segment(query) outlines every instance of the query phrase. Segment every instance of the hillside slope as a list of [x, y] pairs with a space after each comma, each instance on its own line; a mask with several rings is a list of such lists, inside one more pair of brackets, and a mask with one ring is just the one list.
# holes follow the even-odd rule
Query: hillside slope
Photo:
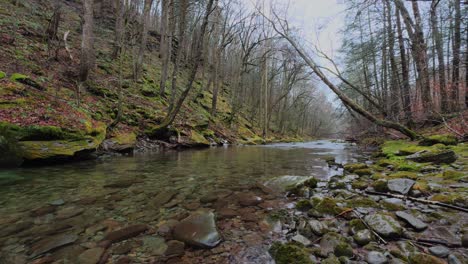
[[[136, 83], [132, 81], [132, 52], [130, 48], [125, 53], [122, 66], [123, 86], [123, 119], [114, 130], [107, 129], [117, 115], [119, 63], [111, 58], [113, 33], [113, 22], [106, 16], [96, 17], [95, 39], [96, 65], [82, 93], [78, 96], [77, 72], [78, 74], [81, 34], [81, 4], [73, 1], [63, 1], [64, 7], [58, 35], [63, 37], [65, 32], [69, 30], [68, 43], [70, 54], [66, 50], [63, 41], [57, 41], [48, 47], [45, 36], [52, 10], [38, 1], [21, 1], [16, 7], [8, 1], [1, 1], [0, 6], [0, 128], [2, 135], [3, 149], [19, 152], [24, 159], [30, 160], [73, 157], [82, 152], [91, 151], [102, 145], [104, 139], [111, 139], [104, 142], [104, 147], [119, 150], [132, 148], [138, 138], [149, 138], [184, 146], [205, 146], [224, 142], [253, 144], [262, 142], [254, 122], [246, 120], [241, 112], [234, 120], [231, 105], [228, 99], [229, 87], [226, 83], [219, 96], [217, 114], [214, 118], [210, 113], [212, 93], [204, 88], [207, 82], [199, 76], [192, 91], [172, 127], [164, 133], [149, 133], [166, 114], [169, 94], [164, 97], [159, 97], [159, 85], [161, 65], [158, 55], [158, 33], [152, 32], [149, 37], [142, 80]], [[294, 135], [273, 135], [267, 140], [294, 140]], [[179, 77], [179, 92], [184, 86], [187, 74], [183, 72]]]

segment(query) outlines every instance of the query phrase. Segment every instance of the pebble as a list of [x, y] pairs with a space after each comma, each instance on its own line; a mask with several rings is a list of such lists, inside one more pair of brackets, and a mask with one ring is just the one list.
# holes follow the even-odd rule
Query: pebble
[[303, 236], [299, 234], [298, 234], [291, 238], [292, 240], [301, 244], [307, 247], [308, 246], [312, 244], [312, 242], [310, 240]]

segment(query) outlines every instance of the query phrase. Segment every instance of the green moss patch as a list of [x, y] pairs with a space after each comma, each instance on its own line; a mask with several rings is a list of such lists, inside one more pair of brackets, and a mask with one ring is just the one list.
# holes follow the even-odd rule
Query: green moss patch
[[434, 135], [427, 137], [426, 137], [421, 141], [419, 143], [420, 146], [431, 146], [436, 144], [451, 145], [457, 145], [458, 143], [458, 141], [456, 137], [455, 136], [446, 134], [447, 135]]
[[0, 79], [4, 79], [6, 77], [6, 73], [2, 71], [0, 71]]
[[354, 163], [352, 164], [345, 164], [344, 167], [345, 170], [352, 173], [356, 171], [357, 170], [367, 169], [369, 167], [366, 164], [362, 163]]
[[315, 263], [310, 259], [307, 249], [299, 245], [292, 243], [281, 244], [280, 242], [274, 242], [269, 250], [269, 252], [277, 264], [289, 264], [293, 263], [298, 264], [311, 264]]

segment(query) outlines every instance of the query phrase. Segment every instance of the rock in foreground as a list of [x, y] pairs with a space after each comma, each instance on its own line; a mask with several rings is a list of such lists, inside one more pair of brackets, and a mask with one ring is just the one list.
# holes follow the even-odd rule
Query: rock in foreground
[[213, 213], [208, 211], [201, 210], [193, 213], [188, 217], [183, 220], [178, 224], [174, 228], [174, 237], [178, 240], [185, 242], [187, 244], [198, 247], [208, 248], [212, 248], [218, 245], [221, 241], [220, 235], [217, 230], [215, 222], [215, 218]]

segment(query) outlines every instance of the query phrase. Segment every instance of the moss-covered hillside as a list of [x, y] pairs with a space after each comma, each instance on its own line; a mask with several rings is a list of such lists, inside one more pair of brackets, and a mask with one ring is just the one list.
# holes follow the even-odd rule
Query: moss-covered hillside
[[[94, 148], [102, 143], [105, 138], [112, 138], [114, 143], [133, 144], [136, 138], [148, 136], [158, 140], [168, 141], [175, 138], [179, 144], [187, 146], [197, 146], [223, 142], [238, 143], [259, 143], [263, 141], [254, 122], [246, 120], [241, 112], [234, 120], [230, 102], [228, 101], [230, 90], [227, 83], [221, 90], [218, 100], [217, 115], [214, 117], [210, 115], [212, 92], [205, 89], [207, 81], [199, 77], [169, 133], [157, 134], [147, 133], [159, 123], [166, 114], [169, 94], [164, 97], [159, 97], [159, 85], [161, 66], [158, 50], [158, 33], [150, 34], [146, 53], [142, 80], [135, 83], [132, 79], [132, 51], [130, 47], [124, 54], [122, 71], [123, 81], [123, 119], [113, 131], [107, 128], [117, 116], [119, 63], [111, 57], [112, 50], [113, 26], [112, 16], [96, 15], [95, 42], [96, 64], [87, 83], [79, 88], [77, 77], [79, 66], [81, 31], [81, 6], [79, 2], [64, 0], [58, 36], [63, 37], [65, 32], [69, 31], [67, 42], [71, 53], [66, 51], [63, 41], [54, 41], [48, 46], [45, 35], [53, 9], [39, 1], [20, 1], [16, 7], [12, 1], [0, 1], [0, 118], [3, 134], [3, 141], [19, 142], [24, 158], [47, 157], [47, 153], [27, 153], [34, 149], [51, 151], [58, 147], [57, 154], [74, 155], [75, 151], [65, 153], [64, 148], [71, 148], [80, 141], [87, 144], [85, 149]], [[296, 135], [280, 135], [270, 134], [269, 141], [278, 140], [294, 140]], [[179, 78], [179, 91], [183, 89], [186, 82], [186, 73], [182, 72]], [[43, 141], [59, 141], [45, 144]], [[78, 88], [82, 91], [78, 97]]]

